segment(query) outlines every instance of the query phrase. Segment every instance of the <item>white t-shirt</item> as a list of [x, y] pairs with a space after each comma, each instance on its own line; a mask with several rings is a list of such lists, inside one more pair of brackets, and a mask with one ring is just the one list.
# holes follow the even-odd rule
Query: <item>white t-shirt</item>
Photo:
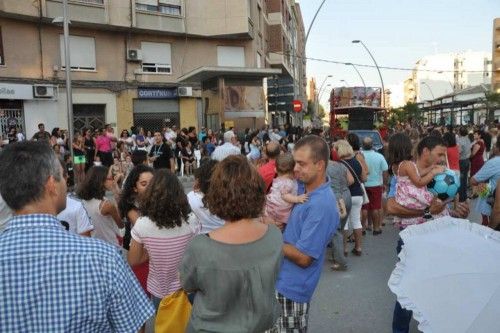
[[0, 194], [0, 232], [2, 232], [8, 219], [10, 219], [12, 216], [12, 211], [7, 205], [1, 196]]
[[191, 191], [187, 195], [189, 203], [191, 207], [192, 211], [198, 218], [202, 226], [201, 233], [204, 234], [208, 233], [213, 230], [217, 229], [224, 225], [224, 221], [218, 217], [210, 213], [210, 212], [204, 205], [202, 201], [203, 197], [203, 193]]
[[156, 297], [163, 298], [181, 288], [178, 273], [178, 268], [189, 242], [199, 233], [201, 226], [198, 220], [194, 214], [190, 214], [187, 223], [183, 222], [181, 226], [172, 228], [160, 228], [148, 216], [143, 216], [138, 218], [131, 232], [132, 239], [139, 243], [143, 244], [149, 255], [149, 273], [147, 283], [147, 290]]
[[69, 231], [76, 234], [81, 234], [90, 231], [94, 229], [91, 219], [82, 202], [78, 199], [72, 197], [68, 195], [67, 197], [65, 210], [64, 210], [57, 215], [57, 218], [61, 221], [66, 221], [69, 225]]

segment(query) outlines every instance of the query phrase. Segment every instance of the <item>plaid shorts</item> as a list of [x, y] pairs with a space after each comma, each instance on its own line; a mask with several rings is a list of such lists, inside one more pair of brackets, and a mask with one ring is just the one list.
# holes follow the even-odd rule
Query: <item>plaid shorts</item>
[[308, 316], [309, 308], [309, 303], [298, 303], [288, 299], [279, 293], [277, 291], [276, 296], [278, 301], [281, 307], [282, 313], [278, 321], [277, 326], [277, 330], [273, 329], [265, 332], [288, 333], [307, 333]]

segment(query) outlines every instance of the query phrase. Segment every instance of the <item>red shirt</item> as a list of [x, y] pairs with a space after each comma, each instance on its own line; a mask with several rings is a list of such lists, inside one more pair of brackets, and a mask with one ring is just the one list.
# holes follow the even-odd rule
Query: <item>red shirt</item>
[[264, 181], [266, 186], [266, 193], [268, 192], [275, 177], [276, 173], [276, 161], [274, 160], [270, 160], [270, 161], [263, 165], [258, 169], [259, 174], [260, 174]]
[[460, 170], [459, 163], [459, 154], [458, 145], [453, 146], [455, 147], [447, 147], [447, 156], [449, 168], [452, 170], [456, 170], [458, 171]]

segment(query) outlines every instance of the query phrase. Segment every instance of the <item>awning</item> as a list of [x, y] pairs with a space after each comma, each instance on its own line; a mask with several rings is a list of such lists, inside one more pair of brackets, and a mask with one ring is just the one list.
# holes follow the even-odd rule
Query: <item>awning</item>
[[267, 68], [258, 68], [236, 67], [200, 67], [182, 76], [178, 80], [179, 83], [199, 83], [218, 77], [225, 77], [253, 79], [259, 79], [281, 74], [282, 73], [281, 69]]

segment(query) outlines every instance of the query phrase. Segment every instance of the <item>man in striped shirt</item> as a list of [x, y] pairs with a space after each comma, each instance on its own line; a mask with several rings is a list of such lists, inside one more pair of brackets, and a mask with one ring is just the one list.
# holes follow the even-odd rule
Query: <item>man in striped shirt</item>
[[76, 235], [65, 230], [56, 217], [66, 206], [66, 187], [60, 163], [50, 146], [43, 142], [24, 142], [10, 145], [0, 153], [0, 193], [15, 215], [7, 221], [5, 230], [0, 237], [0, 332], [137, 332], [144, 322], [154, 314], [154, 309], [116, 248], [101, 241]]

